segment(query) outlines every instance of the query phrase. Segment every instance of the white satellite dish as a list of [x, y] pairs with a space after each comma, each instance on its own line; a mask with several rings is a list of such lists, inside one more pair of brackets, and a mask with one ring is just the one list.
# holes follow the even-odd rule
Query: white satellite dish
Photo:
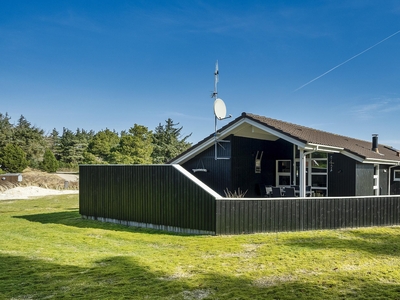
[[217, 119], [221, 120], [226, 118], [226, 106], [223, 100], [219, 98], [217, 98], [214, 102], [214, 113]]

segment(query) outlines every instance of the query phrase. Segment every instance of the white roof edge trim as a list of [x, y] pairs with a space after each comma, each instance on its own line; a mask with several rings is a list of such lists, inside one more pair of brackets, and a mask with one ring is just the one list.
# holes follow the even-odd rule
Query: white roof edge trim
[[334, 152], [340, 152], [344, 150], [344, 148], [342, 147], [331, 146], [327, 145], [311, 143], [308, 143], [306, 144], [314, 147], [317, 147], [316, 151], [317, 149], [318, 151], [320, 146], [322, 149], [320, 150], [328, 150]]
[[[215, 141], [215, 138], [216, 137], [212, 136], [207, 140], [197, 147], [196, 147], [184, 155], [183, 156], [171, 161], [171, 164], [177, 164], [186, 162], [189, 159], [196, 154], [201, 152], [209, 147], [209, 146], [213, 145]], [[244, 123], [246, 121], [243, 119], [224, 130], [225, 131], [218, 131], [217, 129], [218, 135], [218, 139], [222, 139], [228, 136], [230, 131], [234, 129]]]
[[381, 159], [374, 159], [370, 158], [364, 159], [358, 156], [353, 154], [346, 151], [343, 151], [342, 154], [347, 156], [357, 161], [362, 163], [375, 164], [382, 164], [382, 163], [394, 165], [400, 165], [400, 161], [387, 160]]
[[293, 144], [302, 148], [306, 147], [304, 143], [297, 140], [288, 136], [288, 135], [279, 132], [271, 128], [267, 127], [267, 125], [259, 124], [259, 123], [252, 120], [246, 119], [244, 121], [249, 124], [262, 130], [274, 135], [287, 141]]
[[[277, 131], [257, 122], [250, 120], [247, 116], [222, 131], [218, 131], [218, 139], [222, 139], [228, 136], [231, 132], [233, 130], [243, 124], [246, 123], [255, 127], [263, 131], [267, 132], [285, 140], [299, 147], [304, 148], [306, 144]], [[210, 138], [200, 145], [179, 158], [172, 160], [170, 164], [177, 164], [185, 162], [189, 159], [196, 154], [201, 152], [206, 149], [214, 143], [215, 139], [211, 136]]]
[[389, 160], [381, 159], [366, 158], [363, 162], [366, 163], [383, 163], [395, 165], [395, 166], [400, 165], [400, 161]]
[[174, 159], [169, 163], [172, 164], [177, 164], [185, 162], [193, 156], [193, 155], [203, 151], [204, 150], [214, 143], [214, 138], [210, 138], [210, 139], [204, 142], [204, 143], [193, 149], [184, 155], [175, 159]]
[[346, 151], [342, 151], [344, 152], [340, 152], [344, 155], [357, 161], [363, 163], [364, 161], [364, 159], [352, 153]]
[[208, 186], [201, 181], [185, 169], [182, 166], [178, 164], [173, 164], [172, 166], [180, 172], [190, 179], [195, 183], [202, 188], [212, 196], [216, 198], [216, 199], [220, 199], [224, 198], [222, 197]]

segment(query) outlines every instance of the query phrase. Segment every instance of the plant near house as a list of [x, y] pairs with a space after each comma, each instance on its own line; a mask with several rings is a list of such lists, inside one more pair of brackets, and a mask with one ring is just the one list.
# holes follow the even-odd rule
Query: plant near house
[[247, 189], [244, 193], [240, 188], [236, 189], [238, 190], [230, 191], [227, 187], [224, 191], [226, 197], [229, 198], [244, 198], [248, 190]]

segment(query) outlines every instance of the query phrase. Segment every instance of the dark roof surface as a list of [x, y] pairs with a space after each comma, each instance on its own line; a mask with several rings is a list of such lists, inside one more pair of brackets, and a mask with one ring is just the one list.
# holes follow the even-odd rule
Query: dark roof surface
[[246, 117], [259, 123], [276, 130], [303, 142], [344, 148], [346, 150], [363, 158], [384, 159], [400, 161], [400, 157], [396, 156], [396, 150], [392, 148], [380, 144], [378, 145], [379, 153], [372, 151], [372, 137], [370, 141], [366, 141], [344, 136], [331, 133], [319, 130], [278, 120], [252, 114], [247, 113], [243, 113], [241, 117]]
[[[301, 142], [342, 148], [346, 151], [351, 153], [364, 159], [372, 159], [385, 160], [400, 161], [400, 157], [397, 155], [397, 151], [390, 147], [380, 144], [378, 145], [379, 153], [372, 151], [372, 136], [370, 141], [365, 141], [353, 138], [335, 134], [283, 121], [249, 113], [242, 113], [242, 115], [223, 127], [219, 131], [221, 132], [243, 119], [247, 119], [252, 120], [262, 125], [270, 128]], [[177, 157], [177, 158], [181, 156], [202, 144], [215, 136], [212, 134], [195, 145]]]

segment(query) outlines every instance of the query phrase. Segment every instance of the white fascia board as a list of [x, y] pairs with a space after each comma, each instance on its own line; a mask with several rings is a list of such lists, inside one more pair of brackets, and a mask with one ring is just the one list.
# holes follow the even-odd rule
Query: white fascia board
[[398, 161], [388, 160], [384, 159], [380, 159], [366, 158], [363, 162], [363, 163], [376, 164], [382, 164], [395, 165], [400, 165], [400, 162]]
[[358, 156], [353, 154], [346, 151], [343, 151], [342, 154], [357, 161], [362, 163], [373, 164], [379, 164], [396, 165], [400, 165], [400, 161], [387, 160], [383, 159], [378, 159], [368, 158], [364, 159]]
[[314, 149], [316, 151], [328, 152], [335, 153], [339, 153], [343, 151], [345, 149], [342, 147], [338, 147], [326, 145], [320, 144], [311, 143], [307, 143], [307, 147], [309, 144], [313, 150]]
[[285, 134], [275, 130], [265, 125], [259, 124], [259, 123], [252, 120], [243, 120], [247, 123], [259, 129], [267, 132], [278, 137], [287, 141], [301, 148], [303, 148], [307, 145], [306, 144], [295, 139]]
[[[171, 164], [182, 164], [196, 155], [207, 149], [215, 143], [215, 136], [211, 136], [209, 139], [197, 147], [193, 149], [184, 155], [175, 160], [171, 161]], [[244, 120], [240, 120], [240, 121], [236, 123], [222, 131], [217, 131], [217, 137], [218, 139], [222, 139], [230, 135], [231, 131], [239, 126], [244, 123]]]
[[364, 162], [364, 159], [354, 154], [347, 151], [342, 151], [341, 153], [346, 156], [352, 159], [362, 163]]
[[[282, 133], [268, 127], [252, 120], [244, 118], [222, 131], [218, 130], [217, 139], [223, 139], [230, 135], [237, 128], [243, 124], [246, 123], [255, 127], [261, 130], [269, 133], [285, 140], [291, 143], [296, 145], [301, 148], [303, 148], [307, 145], [303, 143]], [[184, 155], [172, 161], [171, 160], [171, 164], [181, 164], [185, 162], [199, 153], [205, 150], [214, 144], [215, 140], [215, 137], [211, 137], [206, 141], [202, 143], [202, 144], [190, 151]]]
[[210, 137], [209, 140], [206, 141], [197, 147], [196, 147], [190, 151], [178, 158], [171, 161], [170, 164], [181, 164], [185, 162], [195, 156], [196, 154], [201, 152], [205, 150], [214, 144], [215, 139], [212, 137]]

